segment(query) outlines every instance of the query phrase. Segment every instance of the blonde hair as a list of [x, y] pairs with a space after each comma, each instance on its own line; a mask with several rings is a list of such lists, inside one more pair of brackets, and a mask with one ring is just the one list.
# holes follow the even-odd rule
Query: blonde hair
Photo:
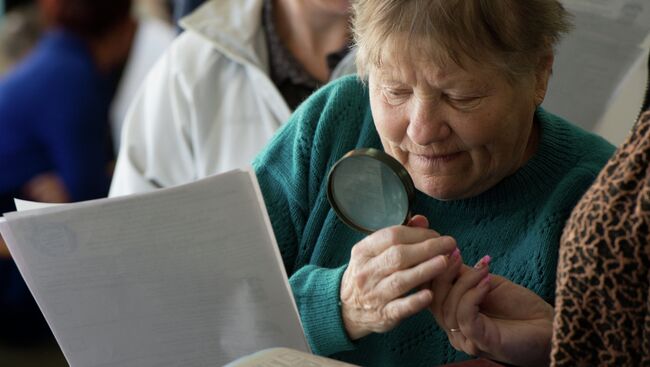
[[557, 0], [354, 0], [353, 5], [353, 25], [354, 39], [358, 49], [356, 62], [359, 74], [365, 78], [370, 67], [380, 67], [388, 52], [392, 59], [395, 55], [422, 56], [439, 65], [452, 61], [461, 67], [469, 59], [501, 70], [510, 78], [534, 70], [540, 57], [546, 53], [551, 52], [563, 34], [571, 29], [570, 15]]

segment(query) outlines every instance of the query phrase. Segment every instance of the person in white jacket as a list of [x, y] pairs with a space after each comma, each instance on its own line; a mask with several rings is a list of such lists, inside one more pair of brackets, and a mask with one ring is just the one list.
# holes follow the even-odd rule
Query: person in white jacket
[[[350, 0], [211, 0], [180, 22], [185, 30], [157, 62], [133, 102], [125, 120], [121, 146], [110, 192], [111, 197], [186, 183], [217, 173], [248, 165], [280, 126], [286, 121], [297, 104], [316, 88], [329, 80], [354, 71], [354, 55], [347, 51], [350, 40], [349, 22]], [[339, 61], [335, 68], [332, 61], [336, 55]]]

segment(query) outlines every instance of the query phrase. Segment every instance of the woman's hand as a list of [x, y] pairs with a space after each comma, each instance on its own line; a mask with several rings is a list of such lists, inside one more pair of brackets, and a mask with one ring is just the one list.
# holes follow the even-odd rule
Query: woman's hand
[[427, 283], [446, 270], [448, 262], [448, 256], [456, 247], [455, 240], [449, 237], [441, 237], [435, 231], [427, 229], [428, 223], [425, 217], [415, 216], [407, 226], [395, 226], [375, 232], [356, 244], [352, 249], [350, 262], [342, 278], [340, 294], [343, 320], [349, 336], [353, 341], [374, 332], [385, 332], [392, 329], [402, 320], [428, 307], [432, 301], [433, 295], [429, 286], [408, 294], [412, 290]]
[[[460, 276], [445, 296], [441, 308], [437, 310], [436, 319], [447, 332], [451, 343], [457, 349], [471, 355], [485, 357], [511, 364], [527, 366], [548, 365], [552, 332], [553, 308], [533, 292], [502, 277], [488, 274], [489, 257], [485, 257], [473, 268], [463, 265], [460, 271]], [[441, 294], [435, 293], [436, 299]], [[436, 285], [434, 281], [434, 293]]]
[[[44, 173], [33, 178], [24, 185], [21, 192], [30, 200], [42, 202], [57, 203], [62, 203], [70, 201], [69, 196], [62, 181], [59, 176], [53, 173]], [[11, 256], [3, 238], [0, 235], [0, 258], [10, 258]]]
[[0, 259], [3, 258], [9, 258], [11, 257], [8, 249], [4, 240], [0, 234]]
[[23, 194], [30, 200], [51, 203], [63, 203], [71, 201], [69, 195], [61, 178], [55, 173], [50, 172], [41, 174], [33, 178], [24, 185], [22, 189]]

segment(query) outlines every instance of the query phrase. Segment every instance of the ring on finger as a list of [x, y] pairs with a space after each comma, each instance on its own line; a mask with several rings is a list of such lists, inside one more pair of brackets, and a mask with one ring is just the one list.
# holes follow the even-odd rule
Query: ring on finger
[[461, 331], [460, 328], [451, 328], [450, 327], [449, 332], [453, 333], [455, 332], [459, 332]]

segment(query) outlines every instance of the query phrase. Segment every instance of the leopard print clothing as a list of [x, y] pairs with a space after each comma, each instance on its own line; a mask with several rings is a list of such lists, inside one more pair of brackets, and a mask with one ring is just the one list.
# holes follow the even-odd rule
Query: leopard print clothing
[[650, 366], [650, 233], [650, 111], [640, 117], [627, 141], [620, 147], [572, 212], [563, 233], [560, 249], [556, 293], [556, 310], [551, 360], [553, 366]]

